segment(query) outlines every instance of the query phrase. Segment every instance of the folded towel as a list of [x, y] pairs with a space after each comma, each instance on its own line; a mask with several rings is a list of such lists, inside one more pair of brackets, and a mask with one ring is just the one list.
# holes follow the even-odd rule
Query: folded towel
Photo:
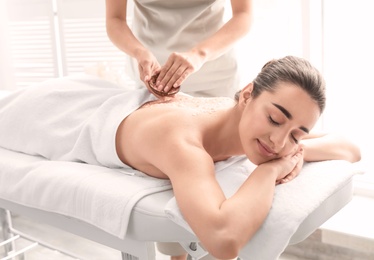
[[[307, 163], [304, 166], [299, 176], [287, 184], [277, 185], [272, 206], [270, 211], [265, 221], [259, 230], [249, 242], [242, 250], [239, 256], [243, 259], [248, 260], [277, 260], [288, 244], [292, 236], [306, 217], [318, 207], [337, 190], [342, 187], [350, 181], [353, 175], [360, 172], [354, 165], [346, 161], [336, 161], [330, 161]], [[221, 167], [222, 165], [217, 165], [216, 172], [217, 179], [226, 196], [229, 197], [233, 195], [253, 170], [254, 166], [247, 160], [241, 157], [232, 160], [232, 164], [228, 165], [230, 167]], [[192, 233], [192, 230], [184, 219], [179, 209], [175, 198], [172, 198], [165, 207], [165, 211], [169, 218]]]

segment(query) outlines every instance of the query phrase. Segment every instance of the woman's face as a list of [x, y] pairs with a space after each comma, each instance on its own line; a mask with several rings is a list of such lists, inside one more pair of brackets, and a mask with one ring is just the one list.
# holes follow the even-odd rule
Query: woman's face
[[241, 141], [246, 155], [254, 164], [258, 165], [267, 161], [285, 156], [296, 151], [299, 146], [299, 141], [304, 138], [313, 127], [317, 121], [320, 115], [320, 111], [316, 102], [301, 88], [291, 83], [280, 82], [273, 93], [266, 91], [260, 94], [257, 98], [253, 99], [251, 97], [247, 99], [240, 123], [239, 128]]

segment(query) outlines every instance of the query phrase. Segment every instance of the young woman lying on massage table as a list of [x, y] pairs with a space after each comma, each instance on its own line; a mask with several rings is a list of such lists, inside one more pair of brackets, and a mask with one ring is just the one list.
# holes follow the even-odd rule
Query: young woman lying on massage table
[[[179, 94], [156, 100], [145, 88], [144, 92], [154, 100], [141, 103], [127, 114], [113, 108], [102, 114], [98, 129], [87, 132], [81, 129], [73, 148], [66, 147], [66, 142], [57, 139], [86, 124], [93, 128], [93, 123], [84, 123], [99, 114], [96, 110], [108, 106], [113, 97], [129, 91], [116, 87], [111, 95], [112, 88], [84, 85], [82, 92], [77, 89], [61, 84], [46, 88], [32, 87], [26, 90], [25, 100], [33, 100], [39, 105], [31, 107], [24, 104], [30, 101], [18, 101], [24, 108], [25, 118], [18, 118], [17, 122], [27, 125], [26, 131], [34, 133], [33, 140], [22, 140], [22, 133], [17, 137], [13, 136], [11, 143], [1, 131], [6, 131], [6, 124], [0, 129], [0, 146], [29, 153], [26, 147], [34, 146], [29, 142], [36, 142], [36, 153], [53, 160], [73, 160], [99, 164], [110, 167], [125, 167], [129, 166], [156, 178], [167, 178], [171, 180], [175, 196], [182, 214], [205, 248], [213, 256], [219, 259], [230, 259], [236, 257], [241, 249], [252, 237], [264, 221], [271, 207], [276, 184], [285, 183], [296, 177], [300, 171], [304, 161], [314, 161], [340, 159], [355, 162], [360, 160], [360, 151], [352, 142], [340, 137], [329, 135], [311, 135], [311, 130], [319, 118], [325, 107], [325, 83], [319, 72], [303, 59], [291, 56], [267, 62], [256, 78], [238, 93], [236, 101], [228, 98], [197, 98]], [[232, 197], [226, 198], [215, 178], [214, 163], [239, 155], [246, 155], [257, 167]], [[118, 113], [118, 124], [113, 124], [113, 138], [109, 137], [102, 145], [85, 144], [82, 138], [93, 138], [107, 127], [107, 118], [111, 117], [113, 113]], [[66, 125], [52, 140], [46, 124], [60, 124], [64, 121], [78, 116], [85, 121]], [[32, 129], [37, 123], [26, 123], [32, 113], [40, 115], [41, 129]], [[117, 165], [100, 160], [100, 154], [107, 157], [111, 148], [114, 152], [112, 158]], [[125, 106], [132, 99], [122, 100], [115, 107]], [[2, 117], [1, 106], [6, 108], [6, 103], [0, 103], [0, 120], [7, 120]], [[60, 123], [56, 118], [57, 113], [64, 113]], [[20, 140], [20, 146], [15, 148], [14, 140]], [[135, 90], [128, 95], [135, 100]], [[93, 153], [92, 160], [86, 159], [89, 153]], [[14, 102], [23, 98], [9, 98]], [[73, 153], [83, 153], [81, 157]], [[86, 111], [93, 111], [89, 116]], [[23, 127], [12, 125], [18, 129]], [[48, 153], [43, 152], [48, 147]]]

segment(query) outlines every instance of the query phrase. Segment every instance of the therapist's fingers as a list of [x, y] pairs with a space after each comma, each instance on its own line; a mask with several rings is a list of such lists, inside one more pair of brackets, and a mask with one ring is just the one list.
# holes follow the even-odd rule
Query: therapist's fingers
[[174, 96], [178, 92], [180, 88], [172, 88], [170, 91], [166, 92], [164, 90], [160, 91], [156, 88], [155, 84], [158, 76], [158, 74], [156, 74], [152, 76], [150, 80], [146, 82], [146, 85], [149, 91], [157, 97], [157, 98], [162, 99], [165, 97], [170, 97]]
[[162, 86], [164, 86], [163, 89], [166, 92], [172, 91], [172, 89], [179, 88], [182, 84], [185, 79], [192, 73], [192, 70], [187, 68], [184, 67], [186, 66], [180, 66], [175, 72], [169, 75], [167, 73], [164, 79], [166, 81], [169, 76], [171, 76], [169, 81], [164, 84], [165, 85], [159, 84]]
[[157, 79], [156, 85], [159, 91], [163, 90], [166, 92], [173, 86], [175, 82], [177, 77], [179, 78], [178, 74], [183, 73], [184, 69], [184, 66], [182, 62], [178, 59], [169, 59], [167, 63], [161, 68], [160, 73]]
[[150, 80], [151, 80], [152, 75], [153, 75], [157, 74], [160, 68], [159, 64], [148, 62], [147, 63], [139, 64], [139, 75], [141, 80], [145, 83], [146, 83]]
[[159, 76], [158, 76], [156, 85], [159, 91], [164, 90], [166, 93], [167, 91], [173, 83], [173, 79], [177, 76], [177, 72], [181, 70], [183, 68], [180, 68], [181, 64], [173, 63], [170, 67], [166, 67], [166, 65], [161, 68]]
[[167, 92], [172, 88], [176, 88], [180, 86], [187, 77], [195, 71], [195, 66], [192, 61], [193, 57], [186, 54], [178, 53], [172, 53], [169, 58], [165, 64], [161, 69], [159, 76], [156, 83], [158, 90], [163, 90]]
[[145, 49], [143, 51], [139, 52], [139, 53], [136, 58], [138, 63], [138, 68], [140, 80], [146, 83], [150, 80], [152, 76], [158, 72], [160, 68], [161, 67], [156, 58], [149, 50]]
[[180, 66], [176, 72], [173, 75], [169, 82], [166, 84], [165, 91], [169, 91], [173, 88], [177, 88], [183, 84], [187, 77], [191, 75], [194, 71], [191, 67], [185, 66]]

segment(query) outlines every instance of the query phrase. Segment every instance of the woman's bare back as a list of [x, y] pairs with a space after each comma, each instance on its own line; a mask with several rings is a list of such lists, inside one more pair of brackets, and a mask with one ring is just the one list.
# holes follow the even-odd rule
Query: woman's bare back
[[[121, 124], [118, 129], [116, 139], [116, 147], [119, 158], [125, 163], [130, 166], [157, 178], [167, 178], [168, 176], [160, 170], [158, 166], [167, 163], [168, 160], [172, 160], [173, 154], [178, 153], [181, 145], [193, 145], [198, 146], [204, 149], [203, 144], [202, 135], [205, 129], [218, 120], [220, 116], [217, 111], [233, 107], [236, 103], [232, 99], [226, 98], [193, 98], [189, 96], [181, 95], [177, 95], [173, 98], [153, 101], [145, 104], [126, 118]], [[167, 154], [170, 158], [161, 159]]]

